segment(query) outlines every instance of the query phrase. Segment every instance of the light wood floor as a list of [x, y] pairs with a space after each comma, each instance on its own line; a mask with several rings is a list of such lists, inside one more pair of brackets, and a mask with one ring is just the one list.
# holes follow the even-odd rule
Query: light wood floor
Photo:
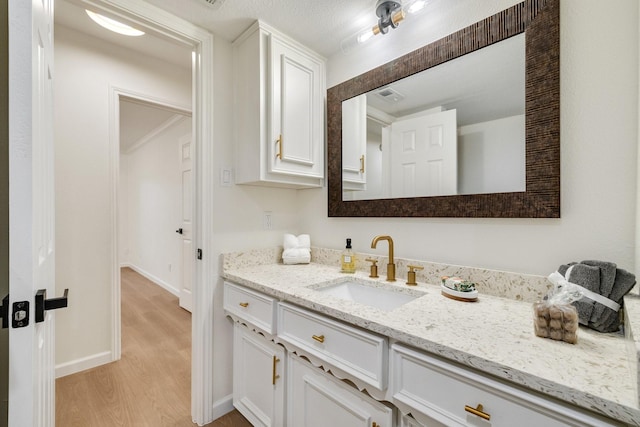
[[[192, 426], [190, 411], [191, 316], [188, 312], [180, 308], [176, 297], [130, 269], [126, 268], [121, 271], [122, 315], [122, 357], [119, 361], [56, 380], [56, 425], [63, 427], [96, 427], [133, 426], [137, 427]], [[213, 427], [248, 427], [252, 426], [236, 411], [235, 411], [206, 426]]]

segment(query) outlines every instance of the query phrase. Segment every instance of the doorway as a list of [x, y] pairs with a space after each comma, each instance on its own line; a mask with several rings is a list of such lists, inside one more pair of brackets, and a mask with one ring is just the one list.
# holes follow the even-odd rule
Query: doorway
[[118, 92], [118, 102], [119, 132], [118, 234], [118, 246], [119, 268], [128, 267], [179, 298], [180, 306], [191, 313], [191, 299], [193, 259], [192, 241], [193, 179], [192, 169], [195, 162], [192, 146], [192, 126], [191, 113], [176, 106], [155, 103], [148, 97], [133, 96]]
[[[169, 16], [160, 10], [137, 1], [126, 2], [126, 5], [119, 6], [110, 1], [95, 1], [90, 3], [102, 10], [116, 11], [116, 15], [131, 17], [136, 23], [153, 32], [170, 38], [192, 48], [193, 89], [192, 93], [193, 129], [193, 147], [199, 161], [194, 167], [194, 221], [193, 238], [194, 246], [203, 250], [205, 255], [194, 267], [193, 274], [194, 289], [193, 326], [193, 339], [193, 352], [192, 415], [195, 422], [202, 423], [212, 418], [211, 390], [213, 386], [212, 379], [204, 372], [211, 372], [212, 359], [211, 328], [212, 313], [199, 306], [201, 301], [204, 308], [212, 298], [212, 290], [202, 285], [205, 277], [211, 277], [216, 274], [209, 242], [211, 238], [205, 231], [211, 228], [209, 220], [203, 213], [209, 211], [212, 170], [211, 148], [202, 141], [212, 141], [212, 123], [202, 111], [212, 111], [212, 97], [213, 68], [212, 55], [213, 37], [208, 33], [188, 23]], [[120, 289], [116, 279], [119, 275], [117, 244], [101, 245], [93, 242], [92, 246], [85, 245], [87, 253], [89, 248], [106, 251], [104, 258], [110, 260], [110, 289], [105, 296], [103, 287], [100, 292], [101, 302], [104, 306], [112, 305], [112, 312], [106, 316], [111, 340], [109, 360], [117, 360], [120, 356]], [[117, 169], [119, 149], [112, 141], [117, 141], [114, 123], [109, 123], [108, 130], [101, 132], [100, 136], [109, 134], [110, 147], [108, 152], [110, 173], [114, 174], [109, 192], [111, 198], [107, 210], [111, 218], [108, 225], [102, 225], [117, 242]], [[96, 321], [94, 313], [74, 313], [70, 310], [70, 316], [75, 323]], [[119, 101], [118, 87], [108, 84], [110, 108], [113, 112], [113, 104]], [[76, 290], [80, 292], [91, 284], [75, 283]], [[85, 175], [89, 176], [98, 169], [89, 164]], [[79, 108], [76, 112], [89, 108], [77, 102]], [[81, 119], [76, 119], [78, 128], [85, 124]], [[93, 221], [90, 216], [81, 221]], [[81, 234], [76, 228], [73, 233]]]

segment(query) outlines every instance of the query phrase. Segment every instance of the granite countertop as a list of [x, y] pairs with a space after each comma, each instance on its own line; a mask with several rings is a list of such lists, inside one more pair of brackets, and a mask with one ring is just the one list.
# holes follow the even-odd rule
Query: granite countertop
[[[462, 302], [443, 297], [438, 286], [421, 283], [413, 287], [406, 286], [403, 281], [388, 283], [383, 278], [371, 279], [363, 272], [350, 275], [340, 273], [339, 268], [322, 264], [286, 265], [273, 263], [253, 266], [226, 265], [222, 276], [230, 281], [267, 294], [283, 301], [288, 301], [389, 337], [398, 341], [542, 393], [630, 424], [640, 426], [640, 411], [638, 403], [637, 361], [629, 357], [636, 342], [619, 334], [603, 334], [581, 327], [578, 333], [578, 343], [574, 345], [534, 336], [531, 303], [482, 294], [475, 303]], [[423, 296], [389, 312], [330, 296], [316, 291], [318, 287], [339, 282], [345, 278], [352, 278], [396, 286], [400, 292], [409, 289], [425, 293]], [[640, 312], [640, 303], [633, 302], [632, 306]]]

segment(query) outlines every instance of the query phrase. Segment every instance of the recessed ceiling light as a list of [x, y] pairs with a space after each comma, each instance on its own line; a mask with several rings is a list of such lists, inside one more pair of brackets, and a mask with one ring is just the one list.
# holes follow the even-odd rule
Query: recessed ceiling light
[[140, 36], [145, 34], [144, 32], [136, 29], [130, 26], [96, 13], [88, 10], [85, 11], [91, 19], [98, 24], [103, 27], [114, 32], [125, 35], [130, 36]]

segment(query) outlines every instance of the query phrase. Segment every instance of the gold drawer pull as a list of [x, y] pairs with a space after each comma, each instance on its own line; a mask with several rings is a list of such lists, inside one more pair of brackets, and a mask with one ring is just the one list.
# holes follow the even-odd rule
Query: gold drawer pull
[[486, 420], [490, 420], [491, 415], [483, 411], [483, 406], [482, 404], [478, 404], [476, 408], [471, 407], [467, 405], [465, 405], [465, 411], [466, 411], [482, 418]]
[[276, 364], [281, 360], [274, 355], [273, 358], [272, 377], [272, 385], [275, 385], [277, 379], [281, 377], [280, 376], [276, 374]]
[[363, 173], [365, 172], [365, 155], [363, 154], [360, 159], [360, 172]]
[[324, 339], [325, 339], [324, 335], [316, 336], [318, 335], [312, 335], [312, 338], [318, 342], [320, 343], [324, 343]]
[[283, 141], [281, 133], [276, 141], [277, 146], [278, 144], [278, 153], [276, 153], [276, 158], [283, 159], [282, 154], [282, 147]]
[[249, 306], [249, 303], [247, 302], [243, 302], [239, 303], [240, 306], [244, 308], [245, 308]]

